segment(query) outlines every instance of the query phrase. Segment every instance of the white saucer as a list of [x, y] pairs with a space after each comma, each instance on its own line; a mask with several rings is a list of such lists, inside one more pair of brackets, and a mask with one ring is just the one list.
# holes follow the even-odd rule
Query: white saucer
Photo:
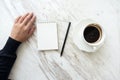
[[77, 24], [75, 27], [73, 35], [73, 41], [76, 46], [81, 50], [87, 52], [94, 52], [99, 49], [102, 45], [102, 44], [95, 47], [88, 45], [85, 41], [83, 37], [83, 31], [82, 33], [84, 26], [85, 26], [92, 23], [97, 23], [95, 21], [88, 19], [86, 20], [84, 20]]

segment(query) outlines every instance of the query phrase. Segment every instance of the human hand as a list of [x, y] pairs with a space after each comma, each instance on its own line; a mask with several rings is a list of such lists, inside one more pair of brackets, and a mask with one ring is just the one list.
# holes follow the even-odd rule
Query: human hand
[[32, 35], [35, 30], [35, 23], [36, 17], [37, 16], [33, 15], [33, 13], [28, 13], [23, 16], [19, 16], [18, 19], [17, 17], [14, 23], [14, 25], [12, 29], [12, 31], [10, 35], [10, 37], [20, 42], [24, 42], [26, 40]]

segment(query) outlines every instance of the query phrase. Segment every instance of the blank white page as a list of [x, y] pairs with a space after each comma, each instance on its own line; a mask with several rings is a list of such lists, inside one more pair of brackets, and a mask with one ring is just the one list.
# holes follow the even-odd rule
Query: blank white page
[[58, 49], [58, 43], [57, 30], [57, 24], [55, 23], [37, 23], [37, 36], [38, 46], [38, 50], [54, 50]]

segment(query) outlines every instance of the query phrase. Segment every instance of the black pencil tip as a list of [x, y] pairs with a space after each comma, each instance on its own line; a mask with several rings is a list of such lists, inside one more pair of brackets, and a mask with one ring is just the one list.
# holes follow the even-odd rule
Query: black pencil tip
[[62, 55], [59, 56], [62, 57]]

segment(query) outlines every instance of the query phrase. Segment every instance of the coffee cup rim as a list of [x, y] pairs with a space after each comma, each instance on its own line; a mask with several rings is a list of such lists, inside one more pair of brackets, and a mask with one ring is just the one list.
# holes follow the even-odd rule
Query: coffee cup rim
[[[82, 39], [83, 38], [85, 43], [91, 46], [95, 46], [99, 45], [104, 41], [104, 37], [105, 37], [103, 29], [101, 25], [97, 23], [91, 23], [89, 24], [85, 24], [87, 25], [83, 28], [82, 37], [83, 35]], [[84, 35], [84, 31], [87, 26], [91, 25], [92, 24], [98, 25], [101, 30], [102, 34], [101, 32], [101, 39], [99, 40], [99, 39], [95, 42], [94, 43], [90, 43], [85, 40]], [[99, 42], [97, 42], [98, 40], [100, 41]]]

